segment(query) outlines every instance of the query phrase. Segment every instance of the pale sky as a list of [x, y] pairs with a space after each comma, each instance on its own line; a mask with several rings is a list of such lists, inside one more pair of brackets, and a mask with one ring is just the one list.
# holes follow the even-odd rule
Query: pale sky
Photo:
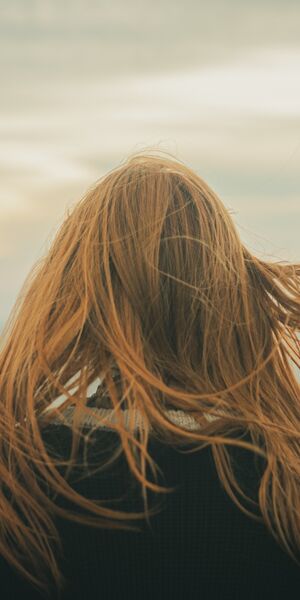
[[44, 254], [61, 223], [67, 207], [79, 200], [89, 186], [133, 152], [152, 145], [171, 152], [198, 172], [217, 193], [226, 206], [231, 209], [242, 238], [251, 250], [267, 258], [300, 260], [300, 2], [285, 0], [213, 0], [206, 2], [187, 0], [183, 3], [159, 0], [67, 1], [0, 0], [0, 61], [1, 77], [0, 116], [0, 332], [26, 276], [40, 256]]

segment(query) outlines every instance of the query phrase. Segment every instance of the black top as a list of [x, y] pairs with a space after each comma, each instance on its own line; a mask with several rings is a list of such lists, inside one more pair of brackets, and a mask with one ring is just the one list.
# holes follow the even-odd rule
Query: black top
[[[64, 558], [58, 562], [69, 583], [61, 600], [111, 600], [144, 599], [167, 600], [182, 599], [187, 600], [210, 599], [231, 600], [300, 598], [300, 568], [276, 542], [263, 523], [258, 523], [244, 514], [229, 497], [218, 477], [210, 446], [194, 453], [184, 454], [180, 448], [164, 444], [150, 437], [148, 450], [163, 472], [164, 478], [158, 473], [158, 484], [178, 487], [173, 493], [158, 494], [148, 491], [149, 508], [161, 504], [161, 512], [150, 519], [151, 527], [144, 521], [135, 521], [143, 529], [143, 533], [94, 528], [55, 518], [64, 547]], [[88, 498], [101, 499], [124, 497], [122, 501], [110, 502], [104, 506], [125, 510], [142, 511], [144, 506], [139, 484], [130, 472], [123, 454], [113, 466], [88, 478], [72, 483], [73, 488]], [[263, 460], [247, 450], [226, 446], [234, 462], [234, 472], [244, 492], [256, 501], [259, 478], [262, 473]], [[1, 599], [8, 600], [28, 599], [35, 600], [43, 597], [0, 557]], [[98, 450], [98, 461], [103, 461], [103, 451], [108, 455], [120, 440], [115, 430], [103, 429], [92, 433], [87, 459], [92, 466]], [[71, 432], [65, 425], [51, 425], [44, 432], [45, 442], [66, 459], [70, 450]], [[82, 510], [59, 496], [56, 501], [60, 506], [69, 507], [78, 512]], [[259, 514], [258, 510], [241, 498], [241, 503], [252, 512]], [[147, 469], [148, 480], [154, 481], [151, 472]], [[242, 439], [251, 440], [246, 434]]]

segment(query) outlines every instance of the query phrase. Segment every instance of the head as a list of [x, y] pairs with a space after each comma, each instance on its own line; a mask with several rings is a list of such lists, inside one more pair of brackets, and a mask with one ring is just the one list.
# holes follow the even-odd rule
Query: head
[[[225, 469], [229, 445], [241, 446], [260, 454], [268, 462], [260, 490], [260, 506], [265, 523], [276, 533], [268, 515], [268, 494], [273, 494], [278, 513], [287, 511], [279, 479], [269, 490], [269, 480], [280, 468], [290, 500], [290, 522], [300, 547], [300, 509], [299, 492], [293, 477], [300, 474], [299, 453], [299, 386], [290, 362], [300, 366], [299, 333], [300, 315], [300, 265], [265, 261], [253, 255], [242, 242], [229, 211], [199, 174], [169, 154], [141, 153], [130, 155], [126, 161], [100, 178], [67, 215], [48, 252], [37, 264], [26, 281], [5, 329], [0, 359], [1, 392], [0, 463], [3, 476], [8, 476], [11, 463], [5, 452], [8, 443], [15, 461], [27, 476], [18, 488], [33, 489], [32, 473], [27, 465], [33, 464], [51, 487], [62, 494], [72, 493], [66, 481], [58, 477], [54, 457], [50, 459], [42, 437], [43, 429], [69, 405], [75, 406], [71, 462], [76, 456], [81, 435], [80, 416], [91, 411], [87, 406], [87, 387], [100, 379], [120, 422], [114, 426], [120, 439], [119, 448], [142, 487], [148, 516], [146, 490], [169, 491], [145, 479], [145, 463], [154, 464], [146, 450], [150, 431], [163, 443], [182, 445], [188, 443], [198, 448], [211, 443], [217, 470], [221, 479], [235, 482], [233, 473]], [[49, 504], [35, 479], [34, 487], [39, 503], [30, 505], [30, 496], [23, 494], [23, 501], [30, 508], [37, 531], [35, 551], [59, 581], [50, 553], [38, 540], [44, 526], [40, 506], [56, 511], [54, 503]], [[189, 431], [168, 421], [166, 407], [188, 411], [202, 424], [204, 414], [220, 417], [203, 425], [201, 432]], [[132, 430], [126, 432], [122, 424], [122, 410], [125, 406], [130, 411], [140, 411], [144, 424], [137, 434]], [[128, 514], [111, 509], [111, 518], [118, 514], [118, 527], [127, 529]], [[251, 444], [229, 436], [240, 428], [249, 433]], [[52, 402], [61, 396], [65, 399], [55, 410], [49, 410]], [[5, 519], [7, 507], [2, 496], [0, 519]], [[24, 527], [20, 544], [27, 548], [29, 543]], [[101, 518], [109, 511], [91, 503]], [[7, 557], [18, 567], [12, 548]], [[0, 552], [5, 548], [5, 540], [1, 537]], [[14, 527], [10, 518], [7, 529]], [[291, 504], [299, 507], [297, 514]], [[114, 376], [117, 371], [118, 388]]]

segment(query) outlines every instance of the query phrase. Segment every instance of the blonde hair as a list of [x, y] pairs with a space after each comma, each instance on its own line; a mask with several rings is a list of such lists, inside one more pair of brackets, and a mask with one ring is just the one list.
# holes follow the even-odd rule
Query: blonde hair
[[[4, 340], [0, 355], [0, 469], [2, 482], [0, 493], [0, 554], [34, 586], [47, 592], [49, 575], [60, 591], [65, 584], [50, 539], [61, 549], [61, 542], [52, 518], [55, 514], [74, 522], [115, 529], [140, 530], [131, 523], [157, 513], [148, 509], [147, 488], [160, 494], [174, 491], [146, 479], [147, 462], [157, 482], [157, 466], [147, 450], [150, 430], [161, 442], [180, 446], [189, 443], [193, 452], [210, 445], [218, 475], [230, 497], [245, 514], [264, 523], [293, 559], [300, 546], [300, 418], [299, 385], [288, 358], [300, 367], [299, 331], [300, 317], [300, 265], [264, 261], [254, 256], [243, 245], [228, 210], [202, 178], [176, 158], [149, 151], [134, 154], [97, 181], [67, 215], [46, 256], [39, 260], [26, 280], [4, 330]], [[141, 483], [145, 512], [129, 513], [110, 509], [73, 492], [66, 479], [76, 461], [82, 430], [82, 416], [95, 413], [87, 404], [87, 389], [101, 374], [117, 420], [109, 426], [118, 433], [119, 446], [113, 460], [123, 451], [132, 474]], [[262, 517], [256, 517], [241, 505], [232, 488], [245, 496], [235, 478], [226, 446], [243, 447], [263, 457], [267, 463], [259, 487], [258, 498]], [[42, 429], [58, 418], [64, 423], [64, 410], [74, 406], [70, 461], [62, 461], [50, 455], [42, 437]], [[57, 506], [41, 486], [44, 480], [49, 488], [97, 516], [77, 515]], [[190, 413], [201, 427], [192, 431], [167, 418], [166, 405]], [[138, 410], [144, 423], [136, 430], [133, 417], [125, 428], [122, 408], [125, 404], [131, 416]], [[241, 428], [250, 434], [249, 443], [232, 436]], [[117, 368], [121, 379], [121, 398], [117, 391], [112, 372]], [[61, 394], [66, 399], [53, 410], [48, 409]], [[62, 477], [56, 468], [60, 465], [67, 465], [67, 477]], [[99, 428], [106, 421], [99, 413], [96, 418]], [[171, 377], [181, 385], [180, 389], [168, 383]], [[203, 422], [203, 414], [218, 418]], [[31, 566], [25, 565], [20, 556], [25, 555]]]

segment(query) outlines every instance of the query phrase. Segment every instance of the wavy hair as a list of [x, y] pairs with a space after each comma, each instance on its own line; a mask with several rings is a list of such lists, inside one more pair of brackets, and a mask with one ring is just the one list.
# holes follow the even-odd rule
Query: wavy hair
[[[229, 496], [251, 518], [263, 521], [279, 544], [298, 562], [295, 554], [300, 546], [300, 387], [290, 361], [300, 368], [299, 330], [300, 326], [300, 263], [270, 262], [255, 257], [242, 243], [229, 212], [209, 185], [193, 170], [168, 153], [140, 152], [132, 154], [92, 185], [81, 200], [67, 212], [48, 252], [35, 264], [23, 286], [4, 329], [0, 358], [0, 523], [0, 555], [46, 596], [50, 578], [60, 592], [66, 581], [59, 569], [53, 544], [62, 549], [54, 515], [90, 526], [139, 531], [135, 522], [158, 512], [148, 507], [147, 489], [159, 494], [172, 492], [174, 488], [157, 485], [157, 466], [147, 449], [150, 434], [166, 444], [191, 447], [186, 452], [194, 452], [210, 445], [218, 476]], [[83, 439], [82, 416], [93, 414], [99, 428], [108, 421], [88, 406], [87, 388], [100, 377], [117, 420], [109, 427], [117, 432], [118, 443], [112, 462], [123, 452], [131, 472], [141, 485], [145, 511], [131, 513], [110, 509], [75, 492], [66, 480], [78, 458], [79, 440]], [[243, 447], [265, 460], [265, 468], [259, 483], [258, 497], [261, 516], [256, 516], [242, 506], [233, 489], [246, 498], [235, 477], [227, 446]], [[43, 439], [43, 430], [57, 418], [64, 424], [64, 410], [71, 406], [74, 410], [71, 454], [66, 462], [52, 455]], [[166, 406], [190, 413], [200, 427], [192, 431], [168, 418]], [[80, 514], [58, 507], [48, 490], [86, 509], [91, 515]], [[146, 465], [151, 467], [155, 482], [146, 478]], [[240, 430], [249, 434], [249, 442], [235, 435]], [[143, 420], [135, 430], [134, 416], [138, 412]], [[118, 390], [113, 376], [117, 369], [121, 385]], [[130, 416], [128, 428], [124, 422], [124, 406]], [[58, 466], [67, 466], [65, 477], [59, 473]], [[53, 403], [62, 396], [60, 405]]]

